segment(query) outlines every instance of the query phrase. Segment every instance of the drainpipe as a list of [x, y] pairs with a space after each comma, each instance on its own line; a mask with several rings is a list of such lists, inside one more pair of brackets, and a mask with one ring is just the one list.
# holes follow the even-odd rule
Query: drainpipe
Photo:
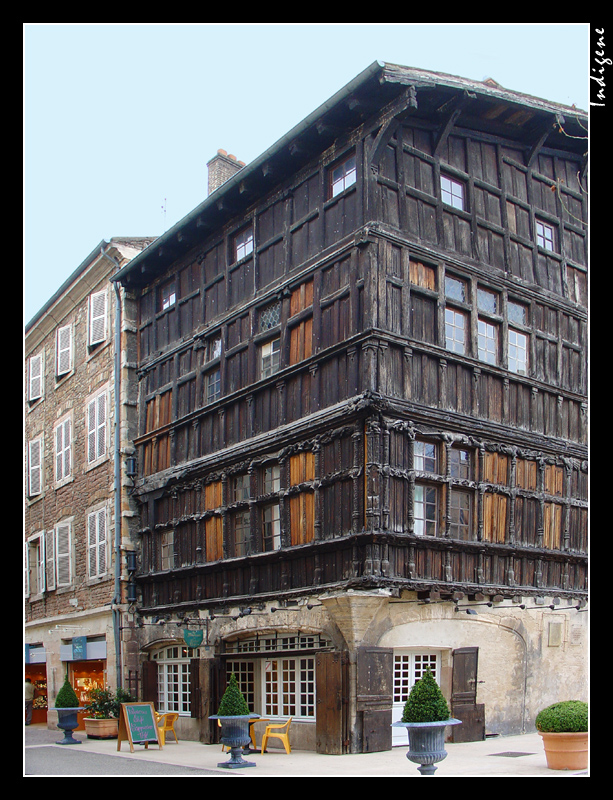
[[[122, 658], [120, 637], [121, 633], [121, 498], [121, 436], [120, 432], [121, 380], [121, 301], [119, 283], [113, 282], [116, 297], [115, 310], [115, 342], [114, 365], [114, 408], [115, 418], [114, 441], [114, 480], [115, 540], [114, 544], [115, 560], [114, 595], [111, 606], [113, 617], [116, 669], [116, 689], [122, 688]], [[102, 249], [100, 254], [110, 261], [116, 269], [120, 265]]]

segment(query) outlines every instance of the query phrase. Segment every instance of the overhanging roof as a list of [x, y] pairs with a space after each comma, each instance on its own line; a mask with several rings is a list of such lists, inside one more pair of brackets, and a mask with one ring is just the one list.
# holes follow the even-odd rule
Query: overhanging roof
[[366, 69], [253, 161], [243, 168], [115, 275], [112, 279], [131, 287], [145, 286], [210, 234], [220, 228], [263, 194], [307, 164], [318, 154], [387, 106], [394, 112], [394, 104], [410, 96], [412, 101], [402, 113], [410, 114], [413, 118], [441, 126], [451, 119], [456, 127], [483, 132], [517, 141], [520, 146], [532, 147], [538, 144], [573, 152], [581, 158], [587, 150], [587, 112], [505, 89], [492, 81], [473, 81], [455, 76], [391, 64], [375, 62]]

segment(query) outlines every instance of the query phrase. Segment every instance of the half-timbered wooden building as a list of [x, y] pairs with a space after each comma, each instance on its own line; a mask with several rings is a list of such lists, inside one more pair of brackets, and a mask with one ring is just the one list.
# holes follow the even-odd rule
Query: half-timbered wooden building
[[138, 302], [138, 496], [141, 512], [140, 596], [134, 612], [141, 631], [142, 695], [168, 710], [178, 710], [182, 734], [208, 741], [216, 734], [209, 721], [229, 672], [235, 673], [252, 709], [265, 717], [292, 717], [293, 745], [329, 753], [374, 751], [392, 746], [392, 729], [411, 684], [430, 667], [462, 724], [453, 735], [466, 739], [531, 730], [537, 710], [548, 701], [584, 695], [587, 579], [586, 353], [587, 315], [587, 114], [505, 89], [490, 80], [479, 82], [376, 62], [247, 166], [237, 162], [230, 178], [116, 276]]

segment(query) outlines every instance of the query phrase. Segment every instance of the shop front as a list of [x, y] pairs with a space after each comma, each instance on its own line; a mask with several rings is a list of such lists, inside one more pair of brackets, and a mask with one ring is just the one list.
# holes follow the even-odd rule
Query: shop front
[[46, 652], [43, 644], [25, 644], [25, 678], [30, 680], [34, 687], [34, 693], [33, 708], [31, 724], [46, 724], [48, 704], [47, 695], [47, 675]]
[[[60, 647], [60, 657], [68, 678], [78, 697], [80, 706], [86, 706], [90, 699], [90, 694], [93, 689], [103, 689], [107, 687], [107, 674], [106, 641], [105, 636], [97, 636], [93, 637], [75, 637], [69, 641], [64, 642]], [[87, 714], [83, 712], [78, 714], [79, 724], [77, 730], [84, 730], [84, 719]]]

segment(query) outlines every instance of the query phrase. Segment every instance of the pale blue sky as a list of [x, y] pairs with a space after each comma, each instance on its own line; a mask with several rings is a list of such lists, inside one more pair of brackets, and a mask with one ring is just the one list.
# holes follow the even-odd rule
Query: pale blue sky
[[156, 236], [173, 226], [206, 198], [207, 162], [220, 147], [249, 163], [373, 62], [384, 61], [481, 80], [489, 76], [506, 88], [587, 110], [589, 103], [589, 23], [533, 24], [423, 23], [347, 24], [326, 23], [24, 24], [24, 322], [28, 322], [101, 240], [117, 236]]

